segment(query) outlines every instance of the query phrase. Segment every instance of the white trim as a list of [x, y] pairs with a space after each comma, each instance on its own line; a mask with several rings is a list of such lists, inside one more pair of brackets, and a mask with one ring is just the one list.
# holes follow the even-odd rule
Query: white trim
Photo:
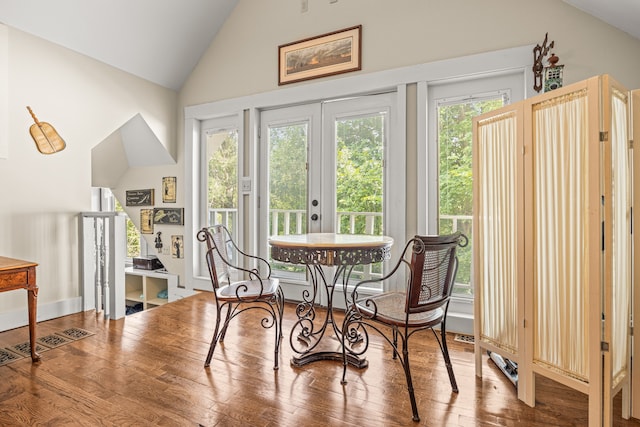
[[524, 69], [530, 69], [533, 45], [478, 54], [389, 70], [347, 77], [339, 79], [314, 83], [246, 96], [185, 107], [185, 120], [187, 124], [192, 120], [202, 120], [230, 114], [230, 112], [251, 108], [263, 109], [327, 99], [371, 93], [391, 89], [399, 85], [427, 81], [432, 83], [443, 80], [464, 79], [483, 74]]
[[[45, 304], [38, 304], [37, 311], [37, 322], [40, 322], [72, 314], [78, 313], [83, 311], [83, 298], [81, 296]], [[0, 313], [0, 332], [28, 325], [28, 310], [18, 310], [2, 313]], [[25, 299], [28, 297], [24, 291]], [[25, 341], [29, 338], [25, 336]]]

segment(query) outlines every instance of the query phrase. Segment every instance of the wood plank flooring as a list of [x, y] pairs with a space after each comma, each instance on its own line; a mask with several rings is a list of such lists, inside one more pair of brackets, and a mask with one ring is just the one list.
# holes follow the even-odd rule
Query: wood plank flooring
[[[453, 395], [436, 341], [431, 334], [423, 334], [424, 339], [412, 340], [414, 384], [421, 417], [420, 423], [411, 422], [411, 410], [402, 369], [383, 342], [372, 334], [372, 344], [368, 353], [369, 367], [361, 370], [349, 368], [346, 386], [340, 384], [342, 365], [324, 360], [297, 369], [289, 364], [292, 354], [288, 334], [295, 318], [294, 305], [287, 305], [279, 371], [273, 371], [273, 331], [257, 327], [258, 313], [241, 316], [232, 323], [224, 343], [217, 348], [210, 369], [203, 368], [215, 317], [215, 307], [210, 294], [202, 293], [161, 307], [138, 313], [117, 321], [104, 320], [101, 314], [86, 312], [38, 323], [38, 337], [69, 327], [77, 327], [93, 331], [95, 335], [42, 353], [42, 363], [32, 364], [29, 357], [0, 367], [0, 426], [323, 426], [587, 426], [588, 399], [585, 395], [543, 378], [537, 378], [536, 407], [532, 409], [517, 399], [515, 388], [485, 356], [482, 379], [475, 378], [473, 345], [448, 340], [460, 392]], [[29, 331], [24, 327], [0, 333], [0, 347], [27, 341]], [[614, 416], [616, 426], [639, 426], [640, 422], [620, 418], [621, 402], [617, 395]]]

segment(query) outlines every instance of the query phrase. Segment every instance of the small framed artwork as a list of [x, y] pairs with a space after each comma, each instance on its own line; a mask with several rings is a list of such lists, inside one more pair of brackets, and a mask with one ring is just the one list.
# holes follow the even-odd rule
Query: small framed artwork
[[162, 182], [162, 201], [165, 203], [176, 203], [176, 177], [163, 177]]
[[171, 249], [172, 257], [175, 258], [183, 258], [184, 256], [184, 249], [183, 236], [181, 235], [172, 235], [171, 238], [171, 245], [172, 245]]
[[279, 76], [278, 84], [280, 85], [332, 75], [354, 71], [361, 69], [361, 39], [362, 25], [341, 30], [279, 46], [278, 70]]
[[177, 225], [184, 225], [184, 208], [154, 208], [153, 213], [153, 220], [154, 224]]
[[141, 190], [126, 190], [126, 206], [154, 206], [154, 189], [143, 189]]
[[154, 209], [140, 209], [140, 230], [141, 234], [153, 234], [153, 229]]

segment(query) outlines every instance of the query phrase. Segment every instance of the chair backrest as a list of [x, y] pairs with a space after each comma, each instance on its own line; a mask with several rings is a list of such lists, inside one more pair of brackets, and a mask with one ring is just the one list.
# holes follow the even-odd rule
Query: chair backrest
[[[460, 231], [449, 235], [431, 236], [415, 236], [413, 246], [411, 265], [411, 275], [407, 297], [406, 308], [406, 313], [415, 313], [434, 309], [448, 302], [454, 283], [457, 270], [457, 263], [456, 250], [458, 246], [466, 246], [467, 238]], [[464, 239], [464, 244], [461, 244], [461, 239]]]
[[227, 229], [222, 225], [215, 225], [208, 228], [204, 228], [199, 231], [197, 236], [198, 240], [205, 243], [207, 248], [205, 255], [214, 290], [229, 282], [230, 278], [230, 271], [229, 267], [231, 254], [229, 253], [230, 245], [233, 245], [231, 236]]

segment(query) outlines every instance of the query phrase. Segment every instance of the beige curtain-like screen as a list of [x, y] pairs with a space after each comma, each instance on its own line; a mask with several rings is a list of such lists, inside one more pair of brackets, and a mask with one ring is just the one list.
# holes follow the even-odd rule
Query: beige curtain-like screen
[[479, 229], [477, 233], [481, 257], [480, 262], [473, 267], [478, 269], [479, 286], [480, 294], [475, 297], [481, 299], [480, 328], [481, 339], [506, 350], [517, 353], [517, 256], [518, 252], [517, 243], [516, 217], [517, 211], [513, 206], [516, 201], [516, 167], [517, 157], [516, 116], [515, 112], [500, 115], [478, 123], [478, 131], [479, 135], [477, 148], [479, 169], [474, 177], [479, 183], [478, 201]]
[[589, 360], [587, 327], [588, 287], [589, 282], [586, 251], [587, 217], [587, 182], [589, 174], [596, 172], [588, 170], [587, 90], [573, 93], [534, 105], [533, 115], [534, 245], [534, 332], [533, 361], [537, 363], [583, 381], [588, 381], [588, 364]]
[[612, 297], [613, 301], [612, 314], [612, 342], [611, 349], [612, 353], [613, 383], [614, 388], [624, 377], [628, 368], [628, 343], [631, 291], [630, 293], [631, 280], [630, 261], [631, 257], [630, 236], [631, 198], [628, 140], [627, 96], [615, 90], [612, 99], [612, 115], [611, 132], [612, 162], [613, 226], [613, 245]]

